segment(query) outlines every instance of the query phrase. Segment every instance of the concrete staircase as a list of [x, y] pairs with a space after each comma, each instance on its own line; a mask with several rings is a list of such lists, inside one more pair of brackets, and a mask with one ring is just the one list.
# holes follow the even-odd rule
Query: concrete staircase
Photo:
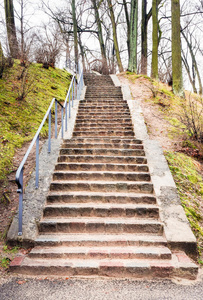
[[196, 278], [198, 268], [183, 251], [172, 252], [167, 246], [167, 241], [164, 235], [164, 226], [159, 217], [159, 209], [154, 192], [142, 142], [134, 136], [130, 113], [127, 103], [122, 97], [121, 88], [114, 86], [111, 77], [85, 74], [85, 83], [87, 87], [85, 99], [80, 101], [73, 137], [69, 140], [64, 140], [60, 152], [47, 200], [39, 226], [39, 234], [35, 242], [35, 246], [27, 257], [14, 260], [10, 268], [14, 272], [45, 275], [88, 276], [133, 277], [137, 278], [170, 277], [178, 276], [192, 279]]

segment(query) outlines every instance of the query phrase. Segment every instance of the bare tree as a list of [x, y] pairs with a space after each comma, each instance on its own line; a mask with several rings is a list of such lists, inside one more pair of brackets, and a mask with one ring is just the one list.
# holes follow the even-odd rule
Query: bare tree
[[131, 5], [130, 24], [130, 54], [128, 68], [129, 71], [136, 72], [137, 74], [137, 40], [138, 30], [137, 26], [138, 22], [138, 1], [136, 0], [131, 0]]
[[17, 58], [19, 57], [19, 53], [18, 44], [16, 33], [16, 29], [14, 15], [14, 11], [13, 0], [4, 0], [5, 17], [6, 19], [7, 34], [10, 52], [11, 57], [13, 58]]
[[172, 68], [173, 92], [178, 95], [183, 96], [183, 89], [182, 70], [181, 49], [180, 28], [180, 5], [179, 0], [171, 0], [172, 21]]

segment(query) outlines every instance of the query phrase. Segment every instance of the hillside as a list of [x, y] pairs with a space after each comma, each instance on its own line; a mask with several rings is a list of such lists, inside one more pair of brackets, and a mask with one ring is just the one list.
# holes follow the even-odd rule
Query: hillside
[[[25, 67], [20, 65], [20, 61], [15, 60], [13, 67], [9, 68], [4, 71], [3, 77], [0, 81], [0, 238], [5, 237], [7, 224], [15, 211], [17, 203], [17, 195], [12, 192], [17, 189], [14, 182], [16, 169], [20, 162], [27, 147], [27, 142], [31, 141], [37, 130], [44, 116], [53, 97], [62, 102], [64, 101], [71, 79], [71, 75], [64, 70], [54, 68], [44, 69], [41, 64], [31, 64]], [[43, 128], [41, 137], [46, 136], [48, 127], [47, 125]], [[31, 162], [30, 168], [33, 166]], [[29, 173], [30, 171], [28, 166]]]
[[[169, 86], [160, 82], [153, 81], [151, 78], [127, 72], [119, 75], [119, 79], [123, 85], [129, 85], [131, 90], [132, 95], [135, 100], [141, 100], [140, 104], [142, 108], [145, 121], [150, 139], [159, 141], [163, 149], [179, 193], [182, 204], [193, 231], [198, 241], [198, 246], [200, 257], [199, 262], [203, 264], [203, 174], [203, 145], [201, 137], [203, 126], [203, 105], [202, 98], [195, 94], [185, 91], [186, 101], [178, 97], [174, 96]], [[187, 124], [189, 118], [193, 120], [200, 136], [198, 140], [192, 135], [191, 124]]]

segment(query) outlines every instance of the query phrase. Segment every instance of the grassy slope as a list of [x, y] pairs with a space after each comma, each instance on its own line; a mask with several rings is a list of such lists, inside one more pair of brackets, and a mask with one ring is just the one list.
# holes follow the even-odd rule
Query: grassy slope
[[[194, 233], [197, 238], [199, 251], [200, 255], [203, 255], [203, 206], [202, 202], [203, 198], [203, 192], [202, 161], [197, 161], [196, 159], [189, 155], [174, 151], [165, 151], [164, 153], [167, 160], [175, 182], [177, 187], [181, 202]], [[183, 104], [185, 100], [175, 96], [165, 84], [159, 83], [146, 76], [144, 76], [148, 83], [147, 84], [151, 91], [153, 96], [147, 100], [151, 102], [161, 110], [165, 119], [172, 125], [168, 130], [168, 134], [169, 138], [174, 138], [182, 140], [184, 145], [190, 148], [188, 152], [193, 153], [197, 147], [201, 154], [203, 153], [203, 144], [194, 141], [191, 137], [189, 132], [185, 126], [181, 121], [183, 114], [182, 104]], [[137, 75], [133, 73], [127, 72], [125, 77], [133, 83], [133, 82], [144, 75]], [[198, 100], [197, 94], [192, 96]], [[203, 259], [200, 258], [199, 262], [203, 263]], [[203, 122], [202, 118], [200, 122]]]
[[[6, 175], [9, 171], [12, 163], [12, 159], [16, 148], [20, 148], [24, 142], [29, 141], [32, 139], [44, 116], [53, 97], [56, 97], [59, 101], [63, 102], [68, 89], [71, 77], [66, 71], [52, 68], [47, 69], [43, 69], [40, 64], [31, 64], [28, 70], [28, 74], [26, 78], [25, 88], [30, 90], [25, 99], [21, 100], [18, 99], [22, 86], [22, 81], [17, 78], [22, 74], [23, 67], [19, 66], [19, 61], [15, 61], [14, 66], [11, 68], [6, 70], [2, 79], [0, 79], [0, 180], [4, 179]], [[42, 134], [46, 134], [47, 130], [47, 125], [43, 129]]]

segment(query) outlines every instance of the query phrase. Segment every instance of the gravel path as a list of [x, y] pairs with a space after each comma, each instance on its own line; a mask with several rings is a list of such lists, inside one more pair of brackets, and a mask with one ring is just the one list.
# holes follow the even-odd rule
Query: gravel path
[[175, 283], [169, 280], [153, 281], [118, 280], [86, 279], [48, 279], [31, 279], [13, 278], [13, 277], [5, 281], [0, 287], [0, 300], [17, 300], [21, 299], [36, 300], [66, 300], [105, 300], [107, 299], [112, 300], [116, 299], [121, 300], [137, 300], [141, 299], [148, 300], [148, 299], [153, 300], [171, 299], [180, 300], [203, 300], [203, 281]]

